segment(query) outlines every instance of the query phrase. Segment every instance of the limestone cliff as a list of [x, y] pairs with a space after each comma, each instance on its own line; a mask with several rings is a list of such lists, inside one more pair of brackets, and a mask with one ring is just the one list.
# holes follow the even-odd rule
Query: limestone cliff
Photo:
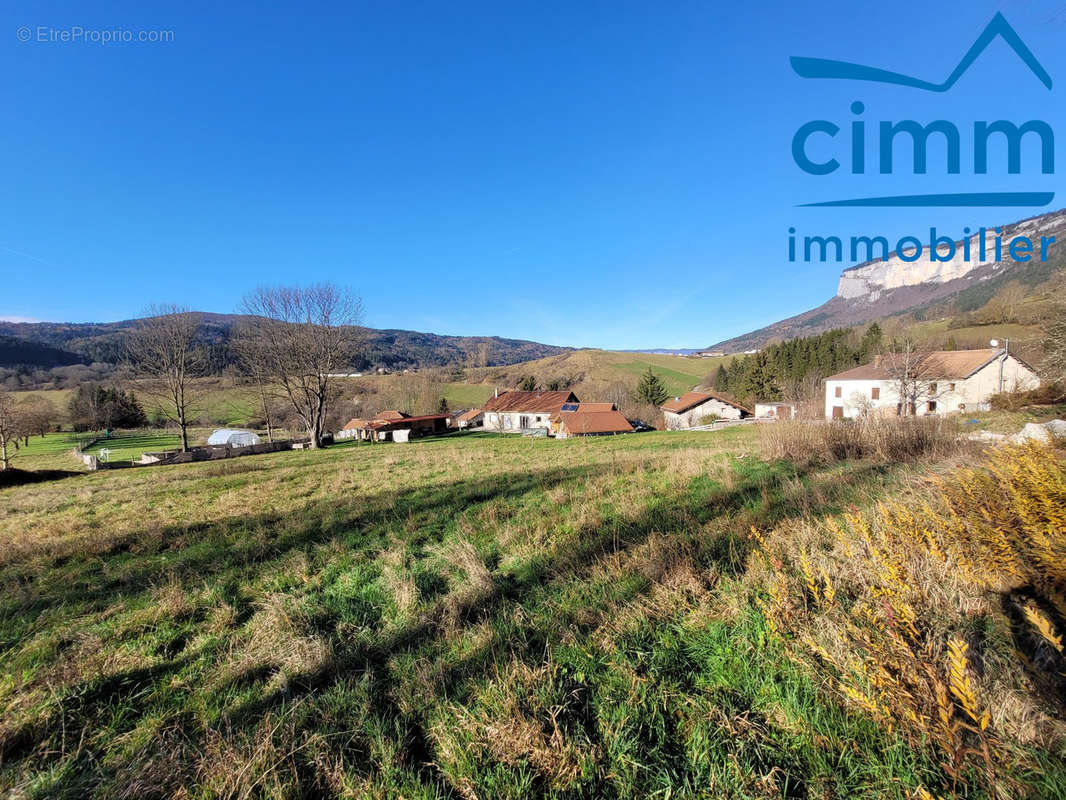
[[[739, 352], [763, 346], [769, 341], [813, 335], [829, 329], [857, 325], [886, 316], [908, 312], [942, 301], [979, 284], [991, 287], [1018, 277], [1024, 283], [1028, 275], [1047, 268], [1062, 269], [1066, 264], [1066, 210], [1060, 210], [1011, 224], [986, 226], [987, 258], [981, 261], [977, 233], [970, 241], [970, 261], [964, 260], [961, 242], [956, 242], [955, 258], [944, 262], [930, 262], [927, 251], [915, 262], [906, 262], [893, 252], [886, 259], [867, 262], [845, 269], [840, 276], [836, 295], [818, 307], [752, 332], [712, 345], [706, 349]], [[990, 261], [995, 227], [1002, 227], [1004, 243], [1022, 234], [1037, 244], [1041, 236], [1056, 236], [1056, 242], [1050, 251], [1049, 263], [1041, 264], [1035, 260], [1028, 263], [1015, 264], [1005, 252], [1002, 262]]]
[[[845, 299], [861, 299], [871, 303], [879, 300], [887, 290], [922, 284], [943, 284], [963, 278], [984, 267], [983, 274], [1012, 266], [1010, 260], [995, 262], [992, 256], [993, 230], [988, 230], [985, 235], [986, 247], [986, 258], [981, 260], [979, 234], [974, 234], [970, 239], [970, 259], [965, 258], [961, 240], [956, 243], [954, 257], [948, 261], [932, 261], [929, 257], [929, 247], [924, 248], [923, 253], [916, 261], [905, 261], [894, 252], [885, 260], [872, 261], [844, 270], [838, 284], [837, 297]], [[1003, 241], [1016, 236], [1026, 236], [1037, 243], [1041, 236], [1066, 227], [1066, 212], [1055, 212], [1004, 227]], [[945, 256], [949, 247], [945, 244], [941, 252]], [[1066, 246], [1064, 241], [1059, 247]]]

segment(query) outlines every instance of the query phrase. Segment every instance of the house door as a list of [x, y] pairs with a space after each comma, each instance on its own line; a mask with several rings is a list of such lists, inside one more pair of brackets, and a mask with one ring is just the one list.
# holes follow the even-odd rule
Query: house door
[[844, 410], [843, 406], [832, 406], [832, 419], [843, 419], [844, 415]]

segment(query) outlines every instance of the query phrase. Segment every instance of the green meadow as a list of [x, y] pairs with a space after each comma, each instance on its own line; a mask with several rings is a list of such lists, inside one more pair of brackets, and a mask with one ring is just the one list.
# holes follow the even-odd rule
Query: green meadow
[[833, 699], [816, 675], [791, 661], [743, 586], [751, 555], [750, 529], [786, 526], [865, 503], [908, 480], [915, 468], [860, 462], [805, 467], [763, 459], [753, 429], [730, 429], [714, 434], [659, 433], [585, 440], [546, 441], [473, 434], [399, 444], [346, 444], [318, 452], [289, 452], [207, 463], [86, 474], [0, 491], [0, 785], [18, 797], [379, 797], [383, 798], [670, 797], [910, 797], [919, 786], [947, 786], [936, 755]]

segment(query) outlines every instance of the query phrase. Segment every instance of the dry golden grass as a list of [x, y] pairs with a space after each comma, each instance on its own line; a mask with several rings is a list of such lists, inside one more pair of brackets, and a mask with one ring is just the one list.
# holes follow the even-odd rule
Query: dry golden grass
[[[1066, 470], [1053, 450], [1033, 445], [1001, 447], [989, 453], [980, 466], [956, 469], [946, 477], [926, 478], [903, 498], [879, 503], [869, 512], [852, 511], [820, 522], [753, 534], [759, 546], [749, 574], [758, 589], [756, 600], [794, 658], [827, 677], [843, 701], [918, 742], [927, 739], [939, 746], [944, 770], [960, 785], [981, 781], [994, 796], [1010, 790], [1007, 769], [1025, 756], [1018, 744], [1036, 744], [1053, 749], [1066, 745], [1062, 697], [1046, 706], [1039, 696], [1052, 697], [1066, 687], [1061, 639], [1066, 608]], [[1012, 651], [996, 647], [989, 633], [971, 626], [978, 618], [995, 619], [1014, 643]]]
[[761, 450], [767, 457], [788, 459], [797, 463], [821, 463], [852, 459], [873, 459], [885, 462], [908, 462], [917, 460], [942, 458], [961, 448], [956, 418], [935, 416], [890, 418], [870, 417], [858, 420], [824, 422], [784, 421], [759, 426]]

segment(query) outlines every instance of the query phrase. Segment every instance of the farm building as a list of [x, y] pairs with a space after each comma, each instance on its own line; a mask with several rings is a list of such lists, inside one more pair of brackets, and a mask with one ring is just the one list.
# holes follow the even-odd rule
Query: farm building
[[784, 419], [792, 419], [796, 417], [800, 406], [796, 403], [779, 401], [771, 402], [757, 402], [754, 406], [754, 416], [758, 419], [773, 419], [777, 420]]
[[[831, 376], [825, 380], [825, 416], [830, 419], [853, 418], [873, 413], [890, 415], [909, 414], [921, 415], [965, 411], [987, 410], [991, 395], [1004, 391], [1032, 389], [1040, 385], [1039, 378], [1031, 367], [1004, 349], [979, 349], [975, 350], [939, 351], [910, 357], [910, 364], [903, 364], [903, 356], [892, 354], [877, 357], [874, 361]], [[899, 394], [904, 376], [914, 391], [907, 391], [906, 408]]]
[[260, 437], [252, 431], [237, 429], [217, 429], [209, 436], [207, 444], [213, 446], [228, 445], [232, 447], [240, 447], [252, 445], [256, 445], [260, 443]]
[[390, 410], [378, 413], [373, 419], [354, 418], [347, 423], [342, 431], [338, 433], [336, 438], [345, 439], [357, 438], [365, 440], [392, 441], [406, 441], [410, 438], [419, 436], [445, 432], [447, 425], [447, 415], [441, 414], [410, 416], [402, 412]]
[[342, 430], [335, 434], [335, 440], [344, 440], [354, 438], [365, 438], [360, 435], [362, 430], [366, 427], [370, 420], [362, 418], [353, 418], [347, 423]]
[[631, 433], [635, 430], [632, 425], [616, 408], [613, 403], [567, 403], [562, 406], [560, 411], [551, 417], [551, 431], [559, 438], [567, 438], [577, 436], [595, 436]]
[[462, 430], [484, 426], [484, 411], [478, 408], [474, 408], [460, 413], [454, 414], [450, 419], [450, 427], [456, 428]]
[[690, 391], [661, 406], [667, 430], [679, 430], [707, 424], [715, 419], [740, 419], [752, 416], [752, 412], [747, 408], [720, 395], [706, 391]]
[[574, 393], [565, 391], [505, 391], [489, 399], [483, 408], [485, 429], [500, 432], [518, 433], [534, 429], [550, 430], [552, 415], [560, 411], [563, 405], [568, 403], [577, 404], [578, 400]]

